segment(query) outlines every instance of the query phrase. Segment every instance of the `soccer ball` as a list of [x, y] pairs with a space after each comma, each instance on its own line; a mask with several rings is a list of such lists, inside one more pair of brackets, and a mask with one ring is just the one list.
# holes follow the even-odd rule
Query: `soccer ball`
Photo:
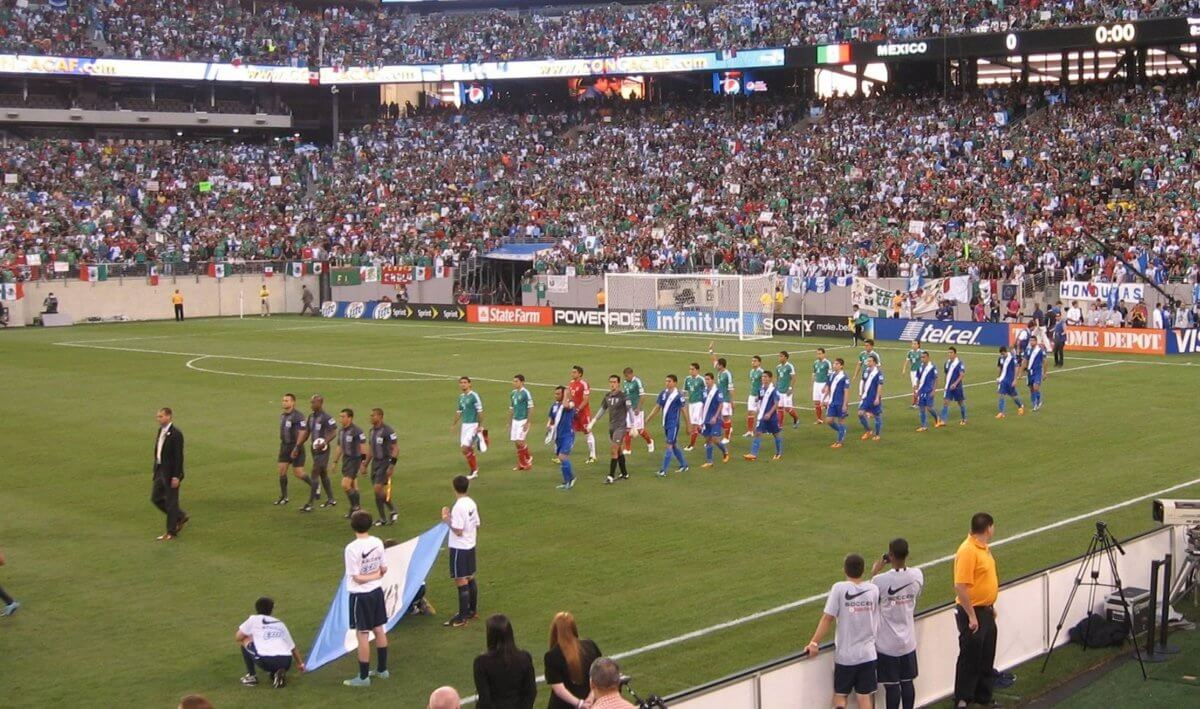
[[316, 451], [324, 451], [327, 447], [327, 443], [326, 439], [322, 438], [315, 438], [312, 443], [313, 449]]

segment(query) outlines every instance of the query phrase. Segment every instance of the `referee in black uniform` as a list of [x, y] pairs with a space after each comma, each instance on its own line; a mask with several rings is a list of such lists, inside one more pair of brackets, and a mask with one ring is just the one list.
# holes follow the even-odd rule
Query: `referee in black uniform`
[[281, 400], [282, 412], [280, 422], [280, 447], [277, 459], [280, 491], [280, 496], [275, 505], [288, 505], [288, 467], [292, 468], [295, 476], [311, 488], [312, 481], [304, 472], [305, 454], [300, 436], [307, 428], [307, 418], [295, 408], [296, 399], [294, 394], [286, 393]]
[[159, 408], [156, 416], [159, 426], [154, 449], [153, 484], [151, 502], [166, 515], [166, 532], [156, 539], [160, 541], [169, 541], [175, 538], [190, 518], [179, 506], [180, 487], [184, 476], [184, 435], [173, 423], [173, 412], [169, 407]]
[[320, 498], [322, 485], [327, 499], [319, 505], [323, 508], [336, 505], [329, 478], [330, 445], [338, 431], [334, 418], [323, 409], [324, 399], [320, 394], [315, 394], [310, 398], [311, 412], [306, 421], [306, 428], [301, 431], [297, 444], [301, 446], [306, 442], [310, 442], [313, 458], [311, 474], [310, 495], [308, 502], [301, 508], [300, 512], [312, 512], [314, 503]]

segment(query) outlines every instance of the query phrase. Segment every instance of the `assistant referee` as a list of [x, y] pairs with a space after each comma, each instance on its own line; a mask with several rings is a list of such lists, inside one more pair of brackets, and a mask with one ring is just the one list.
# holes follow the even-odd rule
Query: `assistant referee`
[[989, 513], [980, 512], [972, 515], [970, 533], [957, 550], [954, 565], [954, 585], [956, 597], [956, 620], [959, 632], [959, 654], [956, 667], [954, 695], [957, 707], [967, 707], [971, 702], [990, 706], [993, 700], [994, 678], [993, 669], [997, 640], [996, 614], [994, 608], [998, 593], [998, 578], [996, 564], [988, 545], [994, 534], [994, 519]]

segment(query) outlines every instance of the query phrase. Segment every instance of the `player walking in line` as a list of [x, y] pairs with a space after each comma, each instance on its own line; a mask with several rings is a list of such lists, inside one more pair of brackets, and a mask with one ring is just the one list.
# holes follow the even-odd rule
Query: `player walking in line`
[[952, 346], [948, 348], [949, 356], [944, 365], [946, 386], [944, 390], [944, 398], [942, 411], [940, 419], [943, 426], [948, 419], [949, 409], [949, 402], [953, 401], [958, 403], [961, 417], [959, 426], [967, 426], [967, 411], [963, 384], [965, 377], [965, 366], [958, 356], [956, 348]]
[[[365, 687], [370, 685], [372, 676], [382, 679], [390, 677], [387, 667], [388, 643], [385, 627], [388, 619], [382, 581], [387, 571], [383, 541], [368, 534], [372, 524], [370, 513], [360, 510], [351, 515], [351, 526], [357, 537], [345, 547], [344, 556], [346, 578], [345, 583], [349, 596], [349, 617], [351, 629], [356, 630], [359, 672], [356, 677], [345, 680], [342, 684], [352, 687]], [[370, 643], [373, 632], [377, 654], [377, 671], [370, 672]]]
[[922, 361], [922, 355], [926, 354], [918, 340], [914, 340], [911, 344], [910, 350], [905, 353], [905, 360], [902, 366], [908, 373], [913, 394], [911, 408], [918, 408], [918, 384], [919, 374], [923, 368]]
[[689, 444], [683, 449], [689, 452], [693, 450], [703, 422], [703, 404], [705, 388], [704, 380], [700, 373], [700, 367], [698, 363], [694, 362], [689, 365], [689, 374], [684, 381], [684, 390], [687, 400], [687, 412], [689, 424]]
[[665, 388], [658, 396], [648, 418], [652, 419], [661, 409], [663, 416], [664, 437], [666, 445], [662, 466], [655, 474], [660, 477], [666, 477], [672, 456], [677, 460], [679, 473], [687, 472], [689, 467], [678, 445], [678, 438], [681, 426], [688, 423], [683, 393], [677, 388], [678, 380], [676, 375], [670, 374], [665, 377]]
[[1039, 411], [1042, 405], [1041, 387], [1044, 375], [1045, 350], [1041, 342], [1035, 338], [1031, 338], [1023, 362], [1023, 366], [1026, 372], [1032, 407], [1032, 411]]
[[280, 425], [280, 450], [277, 458], [280, 492], [280, 496], [275, 505], [288, 505], [288, 467], [292, 468], [293, 474], [311, 488], [313, 482], [304, 472], [305, 453], [300, 441], [301, 433], [306, 430], [307, 420], [295, 407], [296, 400], [294, 394], [288, 393], [282, 397], [282, 411]]
[[354, 512], [361, 509], [360, 495], [357, 484], [357, 476], [365, 472], [368, 458], [367, 436], [354, 422], [354, 410], [345, 407], [339, 413], [339, 421], [341, 428], [338, 434], [338, 443], [331, 465], [335, 467], [341, 459], [342, 488], [347, 496], [351, 508], [344, 517], [349, 519]]
[[773, 376], [770, 372], [764, 371], [761, 376], [763, 388], [758, 398], [758, 408], [755, 434], [751, 444], [751, 452], [743, 456], [745, 460], [753, 462], [757, 460], [761, 444], [761, 437], [764, 432], [773, 436], [775, 448], [775, 454], [771, 460], [777, 461], [782, 458], [782, 439], [780, 434], [782, 425], [782, 417], [779, 412], [780, 402], [780, 394], [774, 385]]
[[863, 349], [858, 356], [858, 361], [853, 378], [858, 384], [858, 391], [860, 398], [864, 395], [864, 388], [863, 383], [866, 377], [867, 359], [873, 355], [876, 360], [876, 364], [880, 366], [881, 362], [879, 353], [874, 348], [875, 343], [873, 339], [864, 339]]
[[554, 443], [555, 455], [559, 461], [564, 482], [556, 487], [560, 490], [569, 490], [574, 487], [575, 479], [570, 458], [575, 436], [574, 421], [577, 413], [571, 400], [566, 395], [566, 389], [560, 385], [554, 391], [554, 402], [550, 407], [547, 427], [546, 444]]
[[459, 603], [459, 611], [442, 625], [448, 627], [463, 627], [468, 621], [478, 619], [478, 586], [475, 578], [477, 569], [476, 549], [477, 531], [481, 524], [478, 508], [474, 500], [468, 496], [469, 478], [460, 475], [455, 477], [452, 483], [457, 498], [452, 508], [442, 507], [440, 519], [450, 527], [448, 542], [450, 574], [457, 588]]
[[392, 479], [398, 455], [398, 437], [394, 430], [384, 422], [384, 411], [379, 408], [373, 408], [370, 415], [372, 427], [369, 434], [368, 460], [377, 508], [380, 518], [375, 521], [375, 526], [382, 526], [386, 524], [394, 524], [398, 518], [398, 514], [391, 500], [392, 486]]
[[825, 387], [824, 398], [828, 405], [825, 414], [825, 419], [837, 435], [836, 441], [830, 446], [833, 448], [842, 448], [847, 430], [845, 423], [847, 411], [849, 385], [849, 378], [844, 371], [844, 359], [838, 358], [833, 360], [831, 377]]
[[722, 398], [722, 407], [721, 411], [722, 423], [722, 444], [728, 446], [730, 441], [734, 408], [734, 402], [733, 398], [735, 387], [732, 374], [728, 369], [728, 364], [726, 358], [716, 356], [711, 342], [708, 351], [713, 358], [713, 364], [716, 369], [716, 384]]
[[790, 361], [790, 354], [786, 351], [780, 351], [779, 356], [779, 363], [776, 367], [775, 385], [778, 393], [778, 416], [780, 428], [784, 425], [784, 414], [788, 414], [792, 417], [793, 428], [798, 428], [798, 417], [794, 404], [794, 383], [796, 372], [794, 365]]
[[639, 435], [647, 443], [647, 453], [653, 453], [655, 449], [654, 441], [646, 429], [644, 412], [641, 405], [642, 397], [646, 394], [641, 379], [636, 377], [632, 368], [626, 367], [623, 371], [624, 378], [623, 387], [630, 405], [629, 419], [627, 423], [627, 431], [623, 444], [623, 455], [631, 455], [632, 436]]
[[1015, 357], [1011, 354], [1006, 346], [1002, 346], [999, 350], [1000, 354], [997, 362], [999, 374], [997, 378], [998, 388], [998, 412], [995, 418], [1000, 419], [1006, 418], [1006, 399], [1011, 397], [1018, 408], [1018, 416], [1024, 415], [1024, 408], [1015, 384], [1016, 377], [1019, 366]]
[[588, 422], [587, 429], [590, 434], [595, 422], [600, 419], [607, 410], [609, 415], [610, 469], [605, 482], [611, 485], [617, 478], [617, 468], [620, 467], [620, 479], [627, 480], [628, 475], [623, 448], [624, 441], [628, 438], [627, 425], [630, 410], [628, 398], [622, 386], [622, 379], [614, 374], [609, 376], [609, 389], [603, 398], [601, 407], [594, 419]]
[[920, 349], [920, 369], [917, 374], [917, 381], [914, 392], [917, 396], [917, 405], [919, 410], [920, 426], [916, 431], [923, 432], [928, 430], [928, 417], [932, 417], [935, 427], [939, 428], [944, 426], [944, 422], [939, 418], [934, 406], [934, 400], [938, 375], [936, 366], [931, 363], [929, 353]]
[[747, 405], [747, 430], [742, 437], [754, 437], [758, 418], [759, 402], [762, 390], [762, 380], [764, 372], [762, 365], [762, 358], [756, 355], [751, 358], [751, 368], [749, 373], [750, 389]]
[[509, 417], [510, 421], [510, 439], [515, 445], [517, 457], [517, 465], [513, 471], [532, 470], [533, 456], [526, 442], [529, 429], [529, 417], [534, 405], [532, 395], [526, 387], [524, 374], [516, 374], [513, 379], [513, 389], [510, 395]]
[[326, 499], [320, 506], [324, 508], [336, 505], [333, 495], [328, 473], [330, 457], [329, 443], [337, 433], [337, 427], [334, 418], [323, 409], [324, 400], [322, 395], [316, 394], [310, 398], [311, 412], [306, 421], [306, 429], [301, 432], [298, 443], [302, 445], [307, 441], [311, 442], [313, 461], [311, 474], [310, 497], [307, 503], [301, 508], [300, 512], [312, 512], [314, 503], [320, 498], [320, 493], [323, 486]]
[[706, 387], [702, 414], [703, 418], [702, 433], [705, 438], [705, 447], [706, 461], [701, 468], [713, 468], [713, 451], [714, 445], [721, 451], [724, 463], [728, 463], [730, 458], [727, 447], [727, 440], [722, 440], [724, 433], [724, 427], [721, 414], [724, 408], [724, 399], [718, 386], [714, 374], [710, 372], [704, 375]]
[[816, 419], [814, 423], [819, 425], [825, 423], [823, 415], [823, 403], [827, 394], [830, 378], [831, 362], [827, 357], [825, 349], [819, 347], [816, 351], [816, 357], [812, 366], [812, 399]]
[[576, 413], [573, 424], [575, 433], [585, 433], [588, 452], [587, 464], [596, 463], [596, 445], [594, 435], [587, 431], [586, 424], [591, 420], [590, 399], [590, 387], [587, 381], [583, 379], [584, 371], [581, 366], [575, 364], [572, 368], [570, 381], [568, 385], [568, 392]]
[[[870, 353], [866, 359], [866, 368], [861, 385], [863, 392], [859, 407], [859, 420], [866, 432], [861, 436], [862, 440], [872, 439], [876, 441], [880, 440], [883, 414], [882, 401], [882, 394], [884, 379], [876, 354]], [[869, 421], [870, 417], [874, 419], [874, 434]]]
[[467, 463], [469, 471], [468, 480], [478, 477], [478, 464], [474, 449], [477, 438], [482, 441], [480, 449], [483, 453], [487, 450], [486, 430], [482, 429], [483, 423], [483, 406], [481, 398], [472, 388], [472, 383], [470, 377], [464, 376], [459, 378], [460, 393], [457, 403], [457, 408], [452, 430], [460, 425], [460, 449]]

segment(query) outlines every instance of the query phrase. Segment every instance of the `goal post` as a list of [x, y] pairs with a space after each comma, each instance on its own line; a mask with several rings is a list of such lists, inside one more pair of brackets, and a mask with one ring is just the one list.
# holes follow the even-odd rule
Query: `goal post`
[[708, 274], [608, 273], [605, 277], [604, 321], [606, 333], [657, 332], [739, 337], [742, 341], [771, 338], [777, 274], [743, 275]]

